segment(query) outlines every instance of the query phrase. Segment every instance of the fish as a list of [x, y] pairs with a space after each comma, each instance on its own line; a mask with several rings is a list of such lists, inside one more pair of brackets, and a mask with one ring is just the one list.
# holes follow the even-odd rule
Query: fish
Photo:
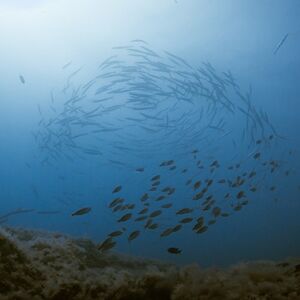
[[141, 210], [138, 214], [143, 214], [147, 213], [149, 209], [147, 208], [145, 208]]
[[181, 219], [179, 222], [184, 224], [189, 223], [193, 221], [193, 218], [189, 217], [187, 218]]
[[215, 207], [212, 209], [212, 213], [214, 217], [218, 217], [221, 213], [221, 209], [220, 208], [216, 206], [217, 207]]
[[189, 208], [184, 208], [182, 209], [181, 209], [176, 212], [176, 215], [180, 215], [189, 213], [193, 212], [193, 209]]
[[71, 214], [73, 216], [79, 216], [84, 215], [90, 212], [92, 209], [91, 207], [86, 207], [82, 208], [76, 211]]
[[109, 208], [112, 208], [121, 203], [124, 202], [125, 199], [123, 198], [117, 197], [119, 198], [116, 198], [113, 200], [112, 201], [109, 205]]
[[253, 158], [255, 159], [259, 159], [261, 155], [260, 152], [258, 152], [254, 154]]
[[166, 237], [173, 233], [173, 227], [170, 227], [166, 229], [160, 234], [160, 237]]
[[135, 219], [134, 221], [137, 222], [146, 220], [148, 218], [145, 214], [144, 216], [141, 216]]
[[198, 189], [198, 187], [199, 189], [201, 185], [201, 181], [197, 181], [196, 183], [195, 181], [193, 188], [194, 186], [194, 190]]
[[160, 195], [162, 196], [158, 196], [155, 200], [156, 201], [160, 201], [166, 198], [164, 195]]
[[188, 185], [190, 185], [192, 181], [192, 179], [188, 179], [190, 180], [187, 180], [185, 184]]
[[161, 208], [168, 209], [166, 208], [171, 208], [173, 204], [171, 203], [168, 203], [161, 205]]
[[25, 80], [23, 76], [21, 75], [19, 75], [20, 82], [23, 84], [25, 84]]
[[122, 186], [120, 185], [116, 186], [113, 190], [112, 193], [117, 193], [121, 191], [122, 190]]
[[149, 199], [149, 195], [146, 193], [144, 194], [143, 195], [140, 199], [141, 202], [144, 202]]
[[157, 217], [157, 216], [161, 215], [162, 211], [161, 210], [157, 210], [153, 212], [148, 216], [151, 218]]
[[70, 61], [61, 67], [63, 68], [61, 69], [66, 69], [67, 67], [71, 65], [72, 61]]
[[118, 205], [113, 208], [113, 212], [116, 212], [122, 210], [123, 206], [124, 205], [120, 204]]
[[145, 169], [142, 167], [138, 168], [137, 167], [135, 171], [141, 173], [142, 171], [143, 173]]
[[111, 232], [108, 236], [114, 238], [112, 237], [116, 237], [119, 236], [123, 234], [123, 232], [124, 231], [119, 230]]
[[152, 223], [154, 224], [150, 224], [147, 228], [153, 230], [157, 229], [159, 226], [157, 223]]
[[152, 187], [156, 187], [156, 186], [160, 185], [160, 181], [156, 181], [152, 183]]
[[108, 251], [109, 250], [113, 248], [116, 244], [116, 242], [111, 238], [113, 237], [109, 237], [100, 244], [99, 244], [97, 248], [102, 252]]
[[194, 195], [192, 199], [194, 200], [198, 200], [202, 198], [204, 194], [202, 191]]
[[152, 177], [151, 180], [152, 181], [158, 181], [160, 179], [160, 175], [156, 175]]
[[135, 230], [137, 231], [133, 231], [128, 237], [128, 240], [129, 242], [135, 239], [140, 235], [140, 231], [139, 230]]
[[129, 220], [132, 216], [132, 214], [130, 213], [128, 213], [124, 215], [117, 221], [120, 222], [125, 222]]
[[197, 230], [196, 231], [197, 234], [200, 234], [206, 232], [208, 228], [208, 226], [203, 226], [201, 227]]
[[284, 35], [284, 36], [275, 48], [273, 52], [274, 55], [276, 55], [279, 50], [285, 42], [289, 35], [288, 33]]
[[176, 232], [180, 230], [182, 227], [182, 226], [183, 225], [179, 224], [175, 226], [174, 226], [172, 230], [172, 232]]
[[48, 215], [58, 214], [61, 212], [59, 210], [55, 210], [53, 211], [38, 211], [37, 214]]
[[208, 223], [208, 225], [212, 225], [216, 223], [216, 220], [214, 218], [213, 220], [209, 220]]
[[182, 250], [178, 249], [180, 248], [173, 247], [171, 247], [166, 250], [171, 254], [181, 254]]
[[245, 192], [243, 191], [239, 191], [236, 196], [237, 199], [242, 199], [240, 198], [245, 197]]

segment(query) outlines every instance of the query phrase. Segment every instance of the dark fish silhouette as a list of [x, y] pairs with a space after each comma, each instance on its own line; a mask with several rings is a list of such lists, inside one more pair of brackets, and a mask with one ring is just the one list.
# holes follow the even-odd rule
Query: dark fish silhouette
[[79, 216], [84, 215], [90, 212], [91, 210], [91, 208], [89, 207], [86, 207], [82, 208], [78, 210], [73, 213], [72, 212], [72, 216]]

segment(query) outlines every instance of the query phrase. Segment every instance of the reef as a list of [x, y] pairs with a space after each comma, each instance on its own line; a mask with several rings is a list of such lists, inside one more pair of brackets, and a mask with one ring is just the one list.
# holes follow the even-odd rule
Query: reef
[[164, 299], [169, 300], [220, 299], [224, 300], [229, 299], [249, 300], [268, 299], [276, 300], [285, 299], [300, 299], [300, 259], [294, 258], [280, 262], [268, 261], [245, 262], [226, 268], [202, 268], [196, 264], [185, 266], [178, 266], [158, 261], [129, 256], [114, 252], [101, 253], [92, 241], [84, 239], [75, 239], [60, 233], [52, 233], [44, 231], [29, 230], [6, 227], [0, 229], [0, 299], [30, 300], [47, 299], [53, 300], [84, 299], [118, 300], [122, 299], [135, 300], [140, 299], [151, 300]]

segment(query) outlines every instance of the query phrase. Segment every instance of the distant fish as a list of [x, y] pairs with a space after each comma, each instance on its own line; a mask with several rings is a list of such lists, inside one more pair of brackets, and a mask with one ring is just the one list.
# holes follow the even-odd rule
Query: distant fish
[[62, 66], [62, 69], [65, 69], [71, 65], [72, 61], [69, 62]]
[[171, 247], [166, 250], [171, 254], [179, 254], [183, 251], [178, 248], [175, 247]]
[[115, 240], [114, 242], [112, 238], [113, 237], [110, 237], [108, 238], [99, 245], [98, 246], [98, 250], [101, 250], [99, 251], [104, 252], [113, 248], [116, 244]]
[[72, 212], [72, 216], [78, 216], [86, 214], [90, 212], [91, 210], [91, 208], [89, 207], [86, 207], [82, 208], [78, 210], [73, 213]]
[[113, 190], [112, 193], [117, 193], [121, 191], [122, 187], [123, 186], [118, 185], [120, 186], [116, 186]]
[[22, 84], [25, 84], [25, 80], [23, 76], [21, 75], [19, 75], [19, 78]]
[[273, 53], [275, 55], [279, 50], [282, 46], [286, 40], [289, 34], [287, 33], [281, 40], [279, 43], [276, 47]]
[[140, 231], [139, 230], [135, 230], [137, 231], [133, 231], [128, 237], [128, 240], [129, 242], [135, 239], [140, 235]]
[[58, 214], [61, 212], [57, 210], [53, 211], [38, 211], [37, 214], [48, 215]]

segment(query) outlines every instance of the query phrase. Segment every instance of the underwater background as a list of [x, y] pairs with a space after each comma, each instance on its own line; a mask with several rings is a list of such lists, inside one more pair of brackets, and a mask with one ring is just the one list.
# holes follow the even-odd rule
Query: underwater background
[[99, 245], [99, 251], [112, 251], [181, 264], [196, 262], [203, 266], [225, 266], [242, 261], [283, 259], [287, 257], [299, 257], [300, 249], [300, 181], [299, 177], [300, 47], [300, 4], [298, 0], [280, 1], [236, 1], [169, 0], [159, 1], [122, 0], [99, 1], [94, 0], [60, 1], [1, 1], [0, 6], [0, 142], [0, 226], [48, 230], [91, 239]]

